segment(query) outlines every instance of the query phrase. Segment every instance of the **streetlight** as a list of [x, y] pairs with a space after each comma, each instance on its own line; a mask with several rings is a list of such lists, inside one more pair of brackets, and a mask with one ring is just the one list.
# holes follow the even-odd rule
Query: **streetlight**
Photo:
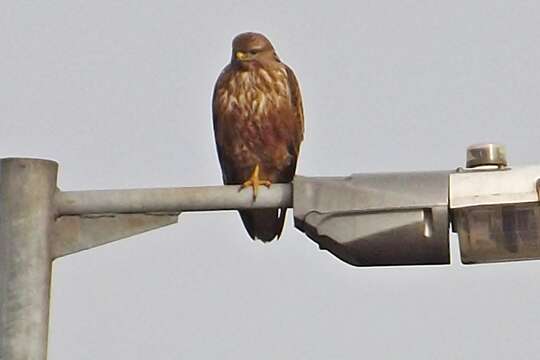
[[448, 264], [450, 260], [448, 241], [449, 224], [459, 234], [463, 263], [506, 261], [540, 258], [539, 216], [537, 182], [540, 177], [540, 165], [513, 169], [507, 166], [504, 148], [498, 145], [489, 144], [469, 147], [467, 167], [449, 171], [351, 175], [347, 177], [295, 177], [293, 184], [275, 184], [269, 189], [262, 189], [255, 202], [249, 190], [240, 192], [238, 186], [81, 191], [62, 191], [57, 188], [58, 164], [50, 160], [16, 158], [0, 159], [0, 360], [46, 360], [52, 261], [57, 258], [164, 226], [176, 223], [179, 213], [189, 211], [226, 210], [293, 207], [295, 226], [320, 245], [347, 263], [359, 266]]

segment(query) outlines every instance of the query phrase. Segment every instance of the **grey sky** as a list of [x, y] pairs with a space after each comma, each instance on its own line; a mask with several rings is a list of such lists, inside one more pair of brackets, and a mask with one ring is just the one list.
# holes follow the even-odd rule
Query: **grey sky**
[[[215, 79], [229, 59], [232, 36], [250, 29], [265, 33], [273, 42], [281, 58], [294, 69], [300, 81], [305, 104], [306, 134], [297, 173], [308, 175], [344, 175], [362, 172], [450, 169], [464, 164], [464, 147], [475, 142], [498, 141], [507, 144], [511, 164], [540, 163], [537, 147], [540, 106], [540, 3], [535, 1], [398, 1], [302, 2], [253, 0], [248, 2], [172, 1], [145, 2], [109, 1], [7, 1], [0, 12], [0, 157], [30, 156], [56, 159], [61, 165], [59, 184], [64, 190], [217, 184], [221, 178], [212, 133], [210, 100]], [[459, 264], [453, 236], [453, 265], [436, 267], [355, 268], [341, 262], [293, 228], [290, 216], [282, 240], [266, 245], [249, 240], [236, 213], [181, 214], [179, 224], [55, 261], [49, 359], [345, 359], [374, 358], [395, 359], [536, 358], [540, 313], [536, 305], [540, 292], [540, 262], [465, 267]]]

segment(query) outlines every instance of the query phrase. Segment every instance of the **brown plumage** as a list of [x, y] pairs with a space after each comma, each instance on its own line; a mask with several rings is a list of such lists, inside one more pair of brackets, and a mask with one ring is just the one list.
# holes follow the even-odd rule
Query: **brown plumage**
[[[232, 56], [231, 61], [220, 74], [215, 86], [213, 98], [213, 122], [218, 154], [222, 170], [224, 184], [242, 184], [253, 188], [255, 198], [257, 186], [291, 182], [294, 176], [301, 142], [303, 138], [303, 110], [299, 86], [293, 71], [279, 59], [270, 41], [263, 34], [251, 33], [243, 33], [234, 38], [232, 45]], [[284, 222], [286, 209], [263, 209], [240, 211], [241, 218], [251, 238], [269, 241], [281, 234]]]

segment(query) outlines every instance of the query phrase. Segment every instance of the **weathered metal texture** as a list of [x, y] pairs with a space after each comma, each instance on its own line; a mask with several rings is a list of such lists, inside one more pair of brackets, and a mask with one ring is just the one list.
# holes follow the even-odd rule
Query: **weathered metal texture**
[[208, 210], [226, 210], [260, 208], [276, 208], [285, 207], [290, 208], [292, 204], [292, 184], [273, 184], [270, 189], [262, 188], [259, 192], [257, 198], [254, 202], [250, 188], [240, 192], [239, 186], [217, 186], [169, 188], [119, 190], [67, 191], [58, 193], [56, 197], [56, 205], [60, 215], [71, 215], [113, 213], [136, 213], [169, 212], [203, 211]]
[[49, 297], [51, 266], [50, 249], [48, 239], [54, 214], [52, 198], [56, 189], [57, 163], [51, 161], [30, 159], [1, 159], [0, 164], [0, 360], [46, 360], [49, 307]]
[[55, 258], [71, 254], [80, 251], [85, 250], [111, 242], [165, 226], [176, 223], [178, 219], [178, 214], [171, 214], [162, 213], [158, 214], [108, 214], [93, 216], [63, 216], [57, 219], [54, 225], [51, 246], [51, 256]]
[[294, 181], [294, 208], [295, 226], [319, 244], [321, 248], [329, 251], [344, 261], [357, 266], [444, 264], [449, 264], [448, 225], [448, 172], [430, 172], [426, 173], [396, 173], [357, 175], [341, 178], [308, 178], [297, 176]]

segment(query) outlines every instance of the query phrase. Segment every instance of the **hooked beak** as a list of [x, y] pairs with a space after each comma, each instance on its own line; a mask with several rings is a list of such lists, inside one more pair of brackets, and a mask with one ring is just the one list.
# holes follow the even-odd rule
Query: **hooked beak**
[[236, 59], [242, 61], [246, 60], [248, 58], [248, 54], [244, 52], [240, 51], [237, 51], [235, 54]]

